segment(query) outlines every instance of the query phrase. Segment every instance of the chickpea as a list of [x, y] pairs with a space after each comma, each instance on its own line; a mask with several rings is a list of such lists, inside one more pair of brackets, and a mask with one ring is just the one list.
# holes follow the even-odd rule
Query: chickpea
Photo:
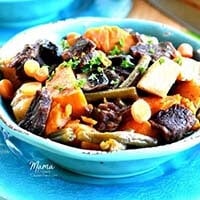
[[2, 79], [0, 82], [0, 94], [4, 99], [8, 99], [11, 100], [13, 98], [14, 94], [14, 89], [13, 85], [11, 81], [7, 79]]
[[142, 99], [139, 99], [137, 100], [132, 104], [131, 109], [131, 114], [134, 120], [139, 123], [142, 123], [149, 120], [151, 116], [151, 109], [149, 105], [146, 101]]
[[193, 48], [190, 44], [186, 43], [182, 43], [182, 45], [181, 43], [177, 49], [183, 57], [187, 57], [192, 58], [193, 56]]

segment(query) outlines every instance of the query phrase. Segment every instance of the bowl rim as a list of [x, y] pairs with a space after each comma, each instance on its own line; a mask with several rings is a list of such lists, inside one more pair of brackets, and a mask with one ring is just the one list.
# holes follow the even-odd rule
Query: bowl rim
[[[6, 116], [6, 112], [2, 105], [2, 100], [0, 100], [1, 103], [0, 108], [0, 126], [6, 131], [10, 133], [15, 137], [23, 141], [41, 149], [55, 153], [65, 157], [69, 157], [75, 159], [85, 160], [92, 161], [99, 161], [100, 160], [105, 162], [118, 161], [123, 161], [144, 159], [148, 159], [171, 155], [184, 151], [196, 145], [200, 144], [200, 129], [191, 135], [179, 141], [173, 143], [160, 146], [126, 150], [110, 152], [90, 150], [86, 150], [58, 143], [53, 141], [49, 139], [38, 136], [19, 127], [16, 123]], [[133, 19], [129, 18], [123, 19], [119, 18], [85, 17], [80, 17], [78, 18], [73, 18], [45, 24], [30, 28], [26, 29], [26, 30], [19, 33], [11, 39], [4, 45], [0, 51], [0, 57], [5, 48], [10, 48], [15, 41], [27, 34], [45, 28], [54, 27], [54, 29], [59, 26], [67, 25], [71, 25], [75, 23], [86, 23], [86, 24], [102, 22], [102, 20], [106, 20], [107, 23], [116, 24], [117, 22], [132, 23], [130, 24], [136, 23], [136, 25], [140, 24], [144, 24], [148, 26], [158, 27], [157, 26], [164, 28], [164, 30], [168, 32], [172, 32], [176, 35], [180, 35], [183, 39], [187, 39], [197, 46], [199, 46], [200, 42], [198, 40], [187, 35], [183, 32], [167, 25], [157, 22], [147, 20]]]

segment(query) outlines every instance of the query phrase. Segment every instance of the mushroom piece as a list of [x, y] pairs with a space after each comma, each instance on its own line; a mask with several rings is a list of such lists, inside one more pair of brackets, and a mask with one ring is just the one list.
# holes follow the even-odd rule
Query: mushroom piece
[[83, 79], [86, 80], [86, 81], [82, 88], [83, 90], [83, 91], [87, 92], [98, 91], [103, 90], [108, 88], [109, 82], [108, 78], [105, 74], [104, 72], [98, 73], [93, 72], [93, 73], [89, 74], [91, 75], [86, 74], [82, 73], [84, 74], [77, 74], [77, 79], [79, 80]]

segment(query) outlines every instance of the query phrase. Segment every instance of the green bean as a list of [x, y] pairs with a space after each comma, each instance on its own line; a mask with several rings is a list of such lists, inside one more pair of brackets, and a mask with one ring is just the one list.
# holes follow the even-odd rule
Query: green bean
[[142, 134], [136, 133], [132, 130], [133, 131], [123, 131], [107, 132], [101, 133], [103, 132], [93, 131], [79, 131], [77, 134], [77, 139], [81, 141], [85, 141], [94, 143], [98, 144], [102, 142], [102, 141], [106, 141], [110, 139], [113, 139], [123, 144], [127, 145], [131, 145], [139, 147], [156, 146], [158, 141], [156, 139]]
[[149, 64], [151, 60], [151, 57], [148, 55], [143, 55], [136, 66], [135, 67], [126, 80], [122, 83], [121, 84], [119, 87], [121, 88], [128, 87], [135, 84], [133, 83], [145, 72], [148, 67]]
[[68, 143], [74, 141], [74, 140], [76, 137], [76, 136], [72, 128], [62, 128], [64, 129], [60, 129], [60, 130], [49, 135], [49, 138], [54, 141], [64, 143]]
[[130, 87], [126, 88], [120, 88], [109, 90], [96, 92], [90, 93], [85, 93], [85, 96], [88, 102], [91, 102], [101, 100], [105, 98], [110, 99], [115, 99], [117, 98], [122, 99], [131, 98], [135, 100], [138, 99], [138, 95], [135, 87]]

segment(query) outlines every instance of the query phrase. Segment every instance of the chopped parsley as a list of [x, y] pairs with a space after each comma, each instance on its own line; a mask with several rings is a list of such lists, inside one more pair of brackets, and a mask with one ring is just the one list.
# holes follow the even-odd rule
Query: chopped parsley
[[55, 74], [55, 71], [51, 71], [53, 72], [49, 75], [48, 80], [48, 81], [52, 80]]
[[128, 59], [123, 59], [120, 66], [123, 68], [125, 68], [125, 69], [133, 67], [135, 65]]
[[100, 65], [101, 64], [101, 60], [99, 56], [94, 56], [94, 58], [93, 56], [91, 60], [89, 60], [89, 65]]
[[117, 45], [115, 45], [113, 49], [109, 52], [109, 54], [115, 56], [113, 55], [118, 55], [122, 52], [121, 51]]
[[80, 60], [79, 60], [76, 58], [71, 58], [70, 60], [66, 61], [65, 60], [62, 64], [63, 67], [71, 67], [72, 69], [76, 69], [79, 64], [80, 64]]
[[111, 80], [110, 84], [116, 86], [120, 83], [120, 80], [118, 79], [113, 79], [115, 80]]
[[57, 85], [56, 84], [53, 88], [59, 91], [60, 92], [62, 92], [65, 88], [61, 86]]
[[111, 51], [108, 53], [111, 55], [120, 55], [118, 54], [122, 53], [121, 47], [125, 46], [124, 45], [124, 40], [121, 38]]
[[86, 78], [80, 78], [79, 80], [78, 78], [75, 82], [74, 87], [77, 88], [83, 88], [87, 81]]
[[101, 67], [97, 67], [97, 70], [100, 74], [103, 70], [103, 68]]
[[145, 67], [141, 65], [142, 66], [139, 66], [138, 70], [140, 74], [145, 74], [143, 73], [147, 70], [146, 69]]
[[177, 64], [182, 65], [183, 62], [182, 57], [178, 57], [173, 60], [177, 63]]
[[61, 42], [61, 46], [63, 50], [68, 49], [70, 46], [67, 40], [66, 39], [62, 39]]
[[120, 47], [123, 47], [124, 45], [124, 40], [121, 38], [118, 43]]
[[154, 54], [155, 53], [155, 49], [153, 49], [152, 47], [147, 51], [151, 54]]
[[165, 61], [165, 59], [161, 57], [160, 59], [159, 57], [159, 61], [160, 65], [164, 63]]
[[81, 67], [81, 71], [84, 73], [88, 73], [92, 71], [93, 71], [94, 68], [97, 69], [98, 72], [102, 72], [102, 70], [103, 70], [101, 66], [102, 64], [100, 55], [95, 55], [97, 56], [94, 56], [90, 59], [92, 60], [89, 60], [88, 64], [84, 65], [85, 66]]

